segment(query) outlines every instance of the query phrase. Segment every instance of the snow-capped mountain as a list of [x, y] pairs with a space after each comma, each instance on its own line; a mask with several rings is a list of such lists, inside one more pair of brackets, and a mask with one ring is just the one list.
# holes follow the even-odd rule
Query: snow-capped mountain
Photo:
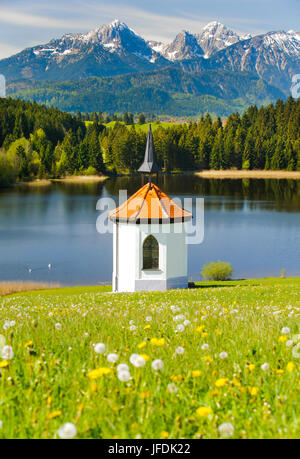
[[121, 21], [115, 20], [110, 24], [102, 26], [85, 34], [68, 34], [59, 39], [52, 40], [47, 44], [28, 48], [14, 56], [0, 61], [0, 73], [4, 74], [8, 80], [26, 78], [56, 80], [73, 80], [93, 76], [110, 76], [158, 69], [163, 67], [172, 66], [180, 67], [187, 71], [199, 72], [214, 69], [225, 69], [233, 71], [247, 71], [262, 78], [287, 92], [291, 85], [292, 75], [300, 73], [300, 33], [293, 31], [286, 32], [282, 31], [255, 36], [237, 34], [219, 22], [212, 22], [196, 34], [185, 31], [178, 34], [170, 45], [154, 41], [146, 41]]
[[278, 87], [286, 91], [290, 89], [293, 75], [300, 73], [300, 33], [279, 31], [280, 32], [271, 32], [264, 35], [260, 35], [244, 41], [239, 42], [213, 55], [209, 61], [209, 66], [214, 69], [218, 68], [236, 71], [247, 71], [257, 75], [261, 78]]
[[197, 40], [196, 36], [186, 31], [183, 31], [177, 35], [172, 43], [161, 48], [159, 46], [154, 48], [159, 52], [167, 59], [171, 61], [182, 60], [187, 60], [196, 58], [200, 57], [204, 57], [204, 52]]
[[222, 24], [216, 21], [208, 24], [204, 27], [201, 33], [197, 35], [197, 40], [199, 44], [203, 49], [205, 51], [206, 57], [209, 57], [215, 53], [236, 43], [247, 39], [251, 38], [251, 34], [245, 35], [239, 35]]

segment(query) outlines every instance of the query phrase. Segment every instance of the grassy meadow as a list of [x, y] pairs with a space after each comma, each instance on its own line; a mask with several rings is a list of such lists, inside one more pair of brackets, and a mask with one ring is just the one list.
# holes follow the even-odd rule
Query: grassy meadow
[[[110, 287], [85, 287], [54, 289], [14, 294], [0, 298], [0, 438], [59, 438], [59, 429], [67, 422], [77, 427], [73, 438], [144, 438], [205, 439], [225, 437], [236, 438], [300, 438], [300, 361], [297, 350], [300, 326], [300, 279], [266, 279], [246, 281], [201, 283], [195, 289], [133, 294], [110, 294]], [[129, 368], [120, 370], [119, 364], [127, 364]]]

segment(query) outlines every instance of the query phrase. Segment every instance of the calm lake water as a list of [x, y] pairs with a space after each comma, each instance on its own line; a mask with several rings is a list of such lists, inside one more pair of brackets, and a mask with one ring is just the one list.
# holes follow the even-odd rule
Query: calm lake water
[[[54, 184], [49, 187], [29, 188], [19, 188], [0, 191], [0, 280], [24, 280], [58, 282], [64, 285], [81, 285], [110, 283], [112, 268], [112, 234], [100, 235], [96, 229], [96, 221], [100, 211], [95, 210], [99, 197], [117, 197], [119, 189], [127, 189], [130, 196], [141, 186], [141, 177], [124, 177], [109, 180], [103, 184]], [[189, 270], [190, 280], [199, 280], [201, 267], [209, 261], [229, 261], [235, 269], [234, 278], [278, 276], [284, 267], [288, 276], [300, 276], [300, 181], [280, 180], [209, 180], [187, 175], [161, 177], [157, 183], [170, 197], [205, 197], [205, 238], [202, 244], [189, 246]], [[53, 265], [49, 271], [48, 264]]]

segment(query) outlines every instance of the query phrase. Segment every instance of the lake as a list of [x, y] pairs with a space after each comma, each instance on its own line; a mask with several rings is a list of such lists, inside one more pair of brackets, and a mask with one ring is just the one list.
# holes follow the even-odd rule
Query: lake
[[[98, 234], [95, 223], [100, 213], [95, 208], [100, 197], [117, 197], [120, 189], [127, 189], [130, 196], [141, 186], [141, 177], [122, 177], [109, 180], [103, 183], [75, 184], [56, 183], [48, 187], [21, 187], [0, 191], [0, 281], [13, 280], [58, 282], [64, 285], [93, 285], [111, 282], [112, 264], [112, 234]], [[284, 267], [287, 276], [300, 276], [300, 180], [211, 180], [189, 175], [161, 176], [157, 183], [170, 197], [203, 197], [205, 201], [205, 235], [203, 244], [189, 246], [189, 280], [200, 280], [201, 266], [210, 261], [229, 261], [235, 269], [234, 278], [278, 276]]]

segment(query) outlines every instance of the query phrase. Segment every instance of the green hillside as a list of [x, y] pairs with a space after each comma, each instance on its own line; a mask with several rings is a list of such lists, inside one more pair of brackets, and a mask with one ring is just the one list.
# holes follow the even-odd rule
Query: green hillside
[[280, 98], [285, 99], [285, 95], [278, 89], [269, 85], [264, 81], [251, 74], [243, 72], [233, 72], [222, 70], [213, 70], [200, 73], [190, 73], [174, 68], [166, 68], [158, 71], [101, 78], [88, 78], [76, 81], [54, 82], [19, 80], [8, 84], [8, 94], [72, 112], [80, 111], [85, 112], [101, 111], [106, 112], [122, 112], [167, 114], [174, 116], [193, 116], [208, 112], [222, 116], [227, 116], [234, 111], [242, 112], [249, 106], [254, 104], [265, 105]]

